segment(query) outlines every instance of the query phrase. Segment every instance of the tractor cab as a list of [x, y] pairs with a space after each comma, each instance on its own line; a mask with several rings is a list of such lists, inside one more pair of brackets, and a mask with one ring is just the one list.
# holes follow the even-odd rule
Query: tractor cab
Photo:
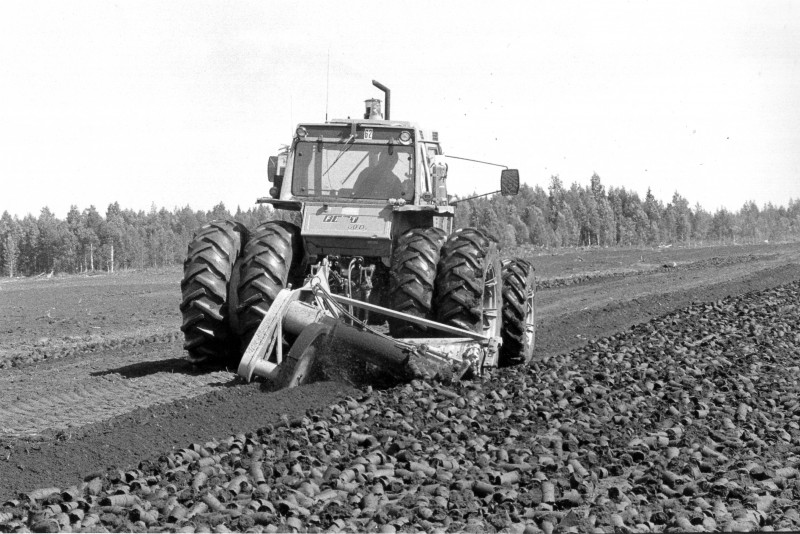
[[363, 119], [336, 119], [323, 123], [298, 125], [291, 144], [278, 155], [270, 158], [270, 198], [258, 199], [279, 208], [300, 211], [302, 215], [302, 231], [306, 252], [310, 255], [340, 253], [383, 258], [388, 264], [394, 238], [409, 228], [420, 226], [436, 226], [450, 233], [455, 208], [449, 205], [446, 184], [446, 169], [437, 132], [426, 131], [409, 122], [383, 119], [381, 99], [365, 100], [366, 111]]
[[[280, 201], [303, 202], [314, 199], [359, 203], [385, 203], [395, 206], [415, 205], [422, 206], [444, 206], [443, 210], [433, 210], [452, 214], [452, 209], [447, 209], [446, 170], [437, 131], [426, 131], [409, 122], [391, 120], [383, 117], [381, 99], [369, 99], [365, 101], [364, 119], [337, 119], [321, 124], [299, 124], [290, 147], [285, 147], [281, 154], [270, 158], [269, 179], [273, 184], [269, 196]], [[280, 207], [291, 208], [282, 202], [260, 199]]]

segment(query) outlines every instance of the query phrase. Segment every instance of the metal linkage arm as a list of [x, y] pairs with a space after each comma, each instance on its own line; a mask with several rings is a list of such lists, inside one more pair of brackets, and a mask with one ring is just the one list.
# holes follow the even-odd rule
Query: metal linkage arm
[[326, 295], [333, 300], [344, 304], [362, 308], [388, 316], [404, 320], [448, 333], [458, 337], [468, 338], [476, 341], [488, 343], [491, 338], [475, 332], [418, 317], [379, 306], [338, 295], [332, 294]]

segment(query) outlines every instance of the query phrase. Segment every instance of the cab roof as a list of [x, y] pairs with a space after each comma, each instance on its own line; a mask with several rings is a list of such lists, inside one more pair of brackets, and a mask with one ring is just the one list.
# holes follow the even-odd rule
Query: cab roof
[[420, 141], [439, 143], [438, 132], [439, 131], [421, 128], [418, 124], [407, 121], [402, 121], [375, 119], [349, 119], [335, 119], [322, 123], [315, 123], [309, 122], [300, 125], [317, 126], [334, 126], [338, 125], [345, 126], [350, 126], [354, 124], [361, 126], [383, 127], [390, 128], [404, 128], [413, 129], [420, 132]]
[[329, 125], [337, 125], [335, 124], [349, 125], [354, 123], [375, 126], [410, 128], [417, 128], [416, 124], [406, 121], [383, 120], [379, 119], [334, 119], [323, 124]]

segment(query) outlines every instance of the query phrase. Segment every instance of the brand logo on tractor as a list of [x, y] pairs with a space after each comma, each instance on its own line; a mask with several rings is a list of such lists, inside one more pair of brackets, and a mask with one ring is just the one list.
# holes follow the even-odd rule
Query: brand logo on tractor
[[357, 222], [359, 218], [358, 216], [352, 216], [330, 215], [326, 215], [323, 219], [322, 223], [333, 223], [337, 222], [341, 219], [344, 219], [351, 224], [353, 224]]

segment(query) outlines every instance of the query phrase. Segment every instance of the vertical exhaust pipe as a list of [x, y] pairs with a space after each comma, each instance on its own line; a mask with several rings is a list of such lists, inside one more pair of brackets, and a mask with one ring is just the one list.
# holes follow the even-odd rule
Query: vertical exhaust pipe
[[373, 79], [373, 85], [384, 92], [385, 100], [385, 120], [390, 120], [390, 110], [391, 98], [390, 96], [391, 92], [389, 88], [377, 81]]

